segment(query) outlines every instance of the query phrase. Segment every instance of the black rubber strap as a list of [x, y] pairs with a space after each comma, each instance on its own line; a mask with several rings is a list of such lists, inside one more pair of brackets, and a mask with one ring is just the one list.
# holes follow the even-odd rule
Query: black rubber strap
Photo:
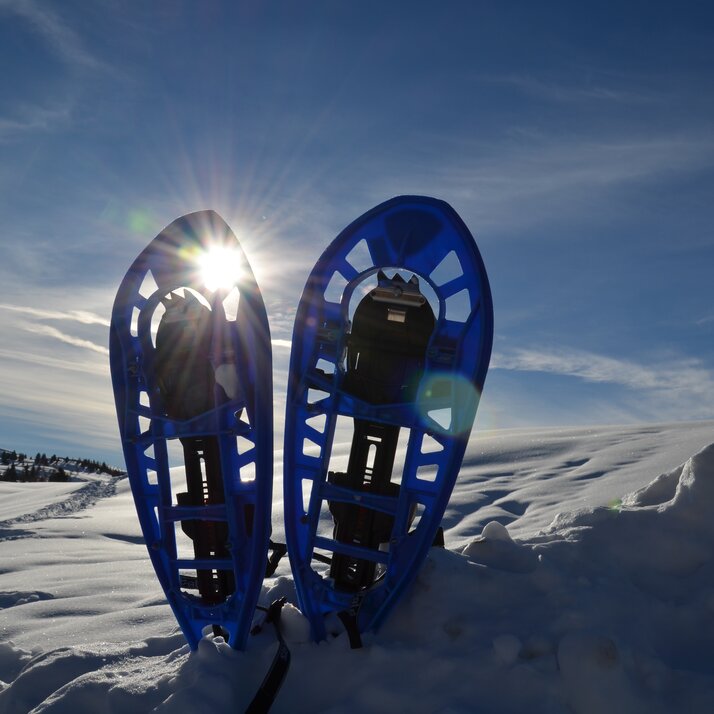
[[273, 623], [278, 641], [278, 648], [268, 671], [256, 694], [244, 714], [267, 714], [271, 707], [283, 683], [289, 669], [291, 659], [291, 655], [280, 629], [280, 619], [282, 608], [286, 604], [287, 598], [283, 597], [270, 604], [264, 622], [252, 629], [251, 634], [256, 634], [261, 631], [263, 625], [267, 623]]
[[267, 561], [265, 577], [271, 577], [275, 572], [281, 560], [287, 553], [287, 548], [286, 544], [273, 542], [272, 538], [269, 542], [269, 548], [272, 552]]
[[362, 648], [363, 645], [360, 632], [357, 623], [357, 617], [355, 612], [346, 610], [336, 613], [344, 626], [348, 636], [351, 649], [357, 649]]
[[313, 560], [326, 564], [331, 565], [332, 562], [332, 558], [319, 553], [313, 552], [312, 557]]
[[[287, 544], [275, 542], [271, 539], [269, 542], [269, 548], [272, 552], [268, 559], [265, 577], [271, 577], [275, 572], [281, 559], [287, 554]], [[319, 562], [330, 565], [332, 562], [332, 558], [319, 553], [313, 552], [312, 559]]]

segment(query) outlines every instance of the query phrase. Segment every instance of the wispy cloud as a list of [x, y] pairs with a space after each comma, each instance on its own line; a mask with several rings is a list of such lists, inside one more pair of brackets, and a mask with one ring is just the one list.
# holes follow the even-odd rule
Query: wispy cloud
[[30, 332], [50, 337], [70, 345], [90, 350], [106, 356], [109, 354], [108, 348], [96, 344], [91, 341], [68, 335], [53, 327], [46, 325], [27, 325], [23, 328]]
[[28, 104], [16, 105], [13, 117], [0, 117], [0, 139], [21, 132], [33, 130], [45, 130], [51, 127], [67, 123], [71, 118], [71, 108], [67, 102], [50, 107]]
[[22, 370], [7, 369], [4, 363], [0, 363], [0, 416], [3, 420], [2, 437], [18, 444], [22, 442], [39, 449], [58, 448], [57, 443], [66, 443], [68, 448], [77, 449], [79, 444], [91, 453], [106, 451], [116, 452], [118, 444], [116, 426], [116, 415], [108, 379], [104, 375], [88, 372], [82, 375], [49, 373], [43, 364], [26, 364]]
[[[16, 353], [24, 355], [25, 360], [38, 364], [62, 368], [61, 360], [53, 349], [52, 345], [45, 340], [35, 340], [25, 345], [19, 337], [20, 332], [35, 335], [87, 350], [106, 357], [108, 353], [107, 347], [89, 339], [102, 332], [102, 340], [106, 337], [106, 329], [109, 325], [109, 319], [90, 310], [65, 308], [47, 295], [44, 302], [58, 306], [56, 309], [39, 308], [29, 305], [21, 305], [9, 303], [0, 303], [0, 324], [5, 331], [14, 330], [15, 337], [12, 345]], [[60, 321], [68, 324], [68, 327], [83, 331], [85, 335], [70, 334], [45, 323], [48, 321]], [[49, 356], [60, 362], [49, 364], [47, 360]]]
[[663, 364], [644, 364], [594, 353], [567, 349], [560, 350], [519, 349], [506, 353], [496, 353], [491, 364], [495, 369], [541, 372], [576, 377], [590, 382], [607, 383], [624, 386], [632, 389], [694, 395], [699, 398], [706, 394], [714, 396], [714, 374], [698, 360], [690, 358], [670, 360]]
[[[36, 365], [42, 367], [48, 367], [54, 371], [59, 370], [74, 372], [86, 375], [90, 374], [105, 377], [109, 375], [109, 365], [106, 360], [82, 361], [75, 359], [64, 359], [26, 350], [8, 349], [0, 348], [0, 358], [6, 362], [12, 361], [19, 362], [25, 365]], [[22, 370], [11, 370], [16, 374]]]
[[41, 319], [74, 321], [82, 324], [91, 325], [100, 325], [108, 327], [110, 323], [108, 319], [91, 312], [79, 310], [74, 310], [64, 311], [40, 309], [32, 307], [0, 303], [0, 309], [27, 315]]
[[370, 179], [369, 186], [377, 197], [406, 191], [421, 192], [447, 196], [457, 209], [465, 205], [470, 211], [463, 216], [479, 230], [502, 233], [552, 220], [555, 214], [561, 219], [573, 215], [590, 220], [605, 215], [612, 217], [616, 208], [609, 199], [630, 187], [666, 180], [673, 180], [710, 167], [714, 158], [714, 140], [710, 132], [683, 127], [682, 132], [644, 136], [583, 130], [583, 134], [552, 136], [533, 130], [491, 142], [450, 138], [433, 134], [424, 136], [408, 167], [402, 166], [395, 172], [383, 171]]
[[72, 121], [77, 89], [77, 80], [81, 73], [95, 72], [106, 67], [89, 51], [80, 37], [62, 18], [56, 9], [62, 6], [28, 0], [0, 0], [0, 14], [14, 18], [28, 28], [71, 73], [72, 84], [63, 81], [50, 92], [45, 86], [36, 100], [25, 101], [11, 95], [4, 114], [0, 119], [0, 141], [8, 141], [19, 135], [33, 131], [44, 131], [67, 125]]
[[509, 74], [499, 76], [481, 77], [480, 80], [492, 84], [510, 86], [527, 94], [532, 97], [560, 103], [591, 102], [634, 103], [646, 103], [660, 100], [661, 96], [648, 91], [629, 88], [625, 90], [604, 81], [596, 80], [589, 82], [583, 82], [581, 78], [577, 83], [570, 83], [541, 78], [527, 74]]
[[97, 68], [101, 65], [94, 56], [86, 50], [78, 35], [63, 21], [50, 5], [38, 3], [31, 0], [0, 0], [0, 12], [10, 13], [22, 18], [29, 23], [38, 34], [42, 36], [58, 55], [69, 64], [90, 68]]

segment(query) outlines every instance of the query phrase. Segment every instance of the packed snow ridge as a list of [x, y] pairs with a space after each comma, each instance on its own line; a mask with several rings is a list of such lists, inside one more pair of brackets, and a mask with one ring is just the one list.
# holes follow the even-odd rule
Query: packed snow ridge
[[[318, 645], [310, 642], [306, 621], [295, 607], [287, 606], [282, 625], [293, 656], [290, 672], [272, 712], [379, 712], [617, 714], [714, 711], [714, 557], [714, 438], [714, 422], [691, 425], [499, 432], [474, 436], [446, 520], [447, 549], [433, 549], [411, 592], [379, 633], [366, 636], [363, 650], [350, 650], [344, 633]], [[219, 638], [205, 637], [196, 653], [190, 653], [156, 585], [138, 531], [126, 482], [119, 481], [115, 492], [64, 519], [51, 517], [22, 524], [28, 537], [5, 540], [0, 558], [0, 712], [172, 712], [242, 712], [264, 677], [277, 645], [268, 628], [251, 639], [247, 652], [235, 652]], [[286, 564], [263, 586], [265, 603], [284, 593], [294, 602], [293, 581]], [[273, 522], [280, 521], [278, 501]]]

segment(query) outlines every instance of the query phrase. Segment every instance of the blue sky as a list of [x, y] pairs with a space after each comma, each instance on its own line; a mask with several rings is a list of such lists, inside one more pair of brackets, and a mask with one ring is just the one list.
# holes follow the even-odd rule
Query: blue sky
[[309, 270], [323, 248], [350, 221], [380, 201], [402, 193], [432, 194], [450, 202], [474, 232], [490, 275], [495, 307], [494, 355], [477, 421], [478, 428], [671, 421], [714, 418], [714, 206], [714, 13], [709, 2], [280, 2], [41, 2], [0, 0], [0, 446], [94, 456], [122, 463], [106, 358], [108, 319], [116, 287], [136, 254], [159, 230], [181, 214], [204, 208], [217, 209], [240, 236], [266, 297], [274, 342], [277, 447], [281, 445], [284, 384], [294, 310]]

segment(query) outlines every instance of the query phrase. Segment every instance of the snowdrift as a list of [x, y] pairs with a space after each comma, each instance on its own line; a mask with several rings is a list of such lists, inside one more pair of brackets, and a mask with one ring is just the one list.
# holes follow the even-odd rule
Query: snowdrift
[[[365, 637], [365, 649], [352, 651], [342, 633], [319, 646], [309, 642], [307, 623], [295, 608], [287, 606], [282, 622], [292, 653], [292, 668], [273, 709], [277, 712], [433, 712], [622, 714], [714, 711], [714, 666], [710, 651], [714, 642], [714, 444], [619, 501], [558, 514], [547, 527], [526, 537], [512, 538], [505, 524], [492, 519], [459, 550], [433, 550], [410, 595], [377, 635]], [[277, 645], [270, 629], [252, 638], [247, 653], [234, 652], [220, 638], [203, 640], [197, 652], [190, 653], [180, 633], [144, 636], [135, 628], [136, 642], [98, 641], [43, 649], [17, 637], [0, 643], [0, 713], [13, 714], [28, 712], [169, 712], [173, 714], [244, 711], [266, 671]], [[31, 610], [55, 602], [45, 582], [45, 591], [22, 590], [0, 592], [0, 607], [29, 619]], [[294, 599], [292, 579], [283, 574], [264, 585], [264, 602], [282, 594]], [[66, 615], [79, 631], [91, 613], [75, 609]], [[160, 597], [153, 595], [133, 607], [161, 608]], [[27, 626], [39, 633], [37, 621]], [[166, 628], [166, 612], [159, 621]]]

